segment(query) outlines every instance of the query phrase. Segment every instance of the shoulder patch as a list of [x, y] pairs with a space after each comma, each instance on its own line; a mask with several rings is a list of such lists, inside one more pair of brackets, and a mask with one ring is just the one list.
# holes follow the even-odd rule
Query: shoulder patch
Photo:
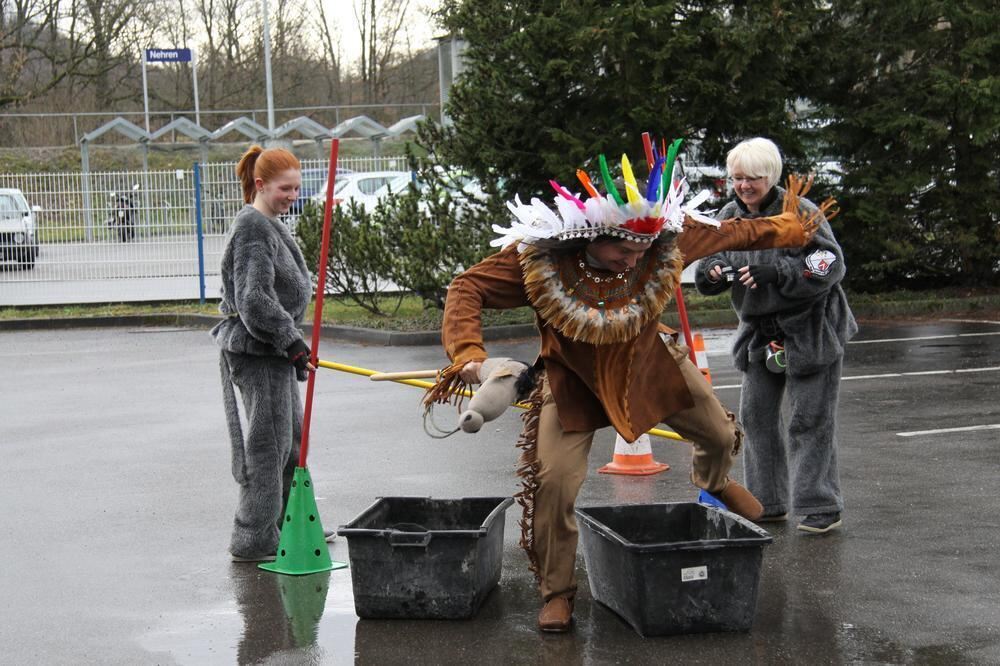
[[832, 265], [836, 262], [837, 258], [835, 254], [828, 250], [817, 250], [806, 257], [805, 262], [809, 274], [822, 277], [828, 275], [831, 269]]

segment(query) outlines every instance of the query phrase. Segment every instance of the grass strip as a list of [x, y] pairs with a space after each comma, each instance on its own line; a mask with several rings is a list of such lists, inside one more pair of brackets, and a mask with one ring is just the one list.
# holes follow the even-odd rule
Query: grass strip
[[[884, 294], [849, 294], [848, 299], [856, 316], [868, 318], [889, 318], [938, 316], [950, 314], [1000, 314], [1000, 288], [982, 289], [945, 289], [919, 292], [902, 290]], [[218, 315], [218, 302], [169, 301], [153, 303], [117, 303], [50, 306], [13, 306], [0, 308], [0, 320], [105, 317], [161, 314], [170, 313]], [[420, 298], [406, 295], [394, 315], [386, 316], [373, 314], [342, 298], [326, 298], [323, 321], [327, 324], [403, 332], [436, 330], [440, 328], [442, 312], [434, 308], [426, 308]], [[691, 322], [696, 326], [726, 326], [735, 324], [737, 319], [730, 306], [728, 294], [708, 297], [697, 294], [693, 289], [685, 289], [685, 302]], [[485, 310], [483, 316], [483, 326], [534, 323], [534, 313], [529, 307], [508, 310]], [[661, 319], [669, 325], [678, 325], [676, 309], [670, 306]], [[312, 321], [313, 313], [311, 305], [304, 321]], [[386, 307], [396, 302], [386, 298]]]

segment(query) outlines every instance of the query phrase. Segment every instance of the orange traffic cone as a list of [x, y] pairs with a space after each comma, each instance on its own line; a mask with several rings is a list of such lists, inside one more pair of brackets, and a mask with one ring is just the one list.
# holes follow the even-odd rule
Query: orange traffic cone
[[601, 473], [629, 475], [650, 475], [662, 472], [671, 468], [668, 464], [658, 462], [653, 459], [649, 434], [642, 434], [634, 443], [627, 443], [619, 433], [616, 439], [613, 461], [597, 470]]
[[696, 362], [697, 366], [710, 385], [712, 383], [708, 360], [703, 337], [701, 333], [695, 333], [693, 343]]

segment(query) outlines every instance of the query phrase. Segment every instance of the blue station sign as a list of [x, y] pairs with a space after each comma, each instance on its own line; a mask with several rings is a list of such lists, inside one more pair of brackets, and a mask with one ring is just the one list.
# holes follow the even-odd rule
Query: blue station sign
[[191, 48], [181, 48], [163, 49], [153, 48], [145, 50], [145, 54], [146, 62], [190, 62], [192, 59]]

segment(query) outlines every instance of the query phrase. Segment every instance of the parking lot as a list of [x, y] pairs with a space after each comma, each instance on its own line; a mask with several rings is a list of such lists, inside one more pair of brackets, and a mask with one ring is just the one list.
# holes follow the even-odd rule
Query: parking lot
[[[765, 548], [757, 616], [752, 632], [643, 638], [591, 596], [581, 556], [575, 630], [567, 635], [540, 635], [534, 627], [539, 603], [518, 540], [516, 504], [507, 513], [502, 579], [474, 620], [463, 621], [358, 620], [354, 612], [350, 568], [307, 577], [280, 576], [231, 562], [226, 551], [235, 498], [217, 368], [217, 353], [205, 330], [158, 328], [0, 331], [0, 365], [7, 387], [1, 404], [4, 461], [0, 474], [5, 560], [1, 575], [0, 643], [6, 663], [196, 664], [217, 663], [507, 664], [726, 663], [795, 664], [1000, 664], [1000, 582], [995, 573], [1000, 540], [1000, 495], [993, 487], [1000, 448], [1000, 321], [983, 320], [894, 323], [866, 322], [847, 352], [840, 406], [841, 477], [847, 505], [843, 530], [821, 537], [804, 536], [790, 524], [768, 525], [775, 542]], [[514, 468], [520, 420], [510, 412], [479, 434], [434, 440], [422, 431], [418, 390], [323, 369], [317, 381], [309, 462], [323, 525], [334, 528], [355, 518], [379, 496], [508, 496], [519, 490]], [[597, 434], [579, 505], [692, 501], [697, 494], [686, 478], [691, 456], [688, 445], [654, 438], [653, 455], [672, 469], [650, 478], [596, 474], [613, 453], [613, 431]], [[443, 366], [445, 360], [439, 347], [378, 347], [323, 341], [319, 356], [328, 360], [385, 371]], [[713, 385], [730, 409], [738, 406], [739, 378], [726, 353], [727, 331], [709, 334]], [[490, 344], [491, 354], [533, 359], [535, 340]], [[348, 543], [341, 537], [330, 547], [334, 560], [348, 561]], [[446, 424], [453, 415], [442, 408], [436, 418]]]

